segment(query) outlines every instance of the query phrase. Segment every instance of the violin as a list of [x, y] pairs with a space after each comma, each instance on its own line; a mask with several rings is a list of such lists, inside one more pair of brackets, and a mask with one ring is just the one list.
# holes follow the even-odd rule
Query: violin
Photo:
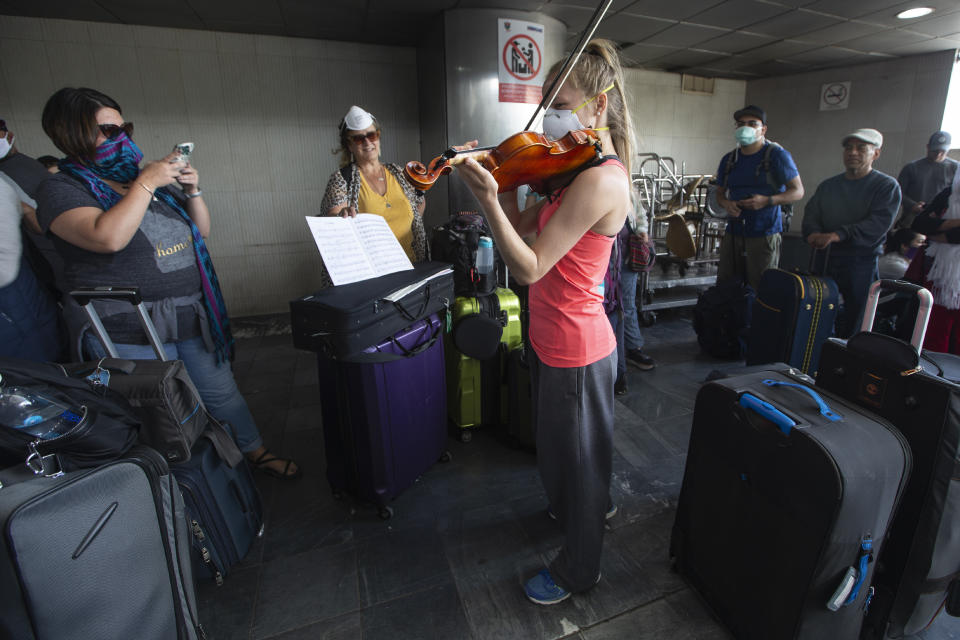
[[550, 141], [542, 134], [529, 130], [541, 112], [548, 109], [582, 53], [613, 0], [601, 0], [577, 44], [558, 71], [524, 130], [507, 138], [497, 146], [458, 151], [452, 147], [425, 166], [418, 161], [408, 162], [404, 169], [405, 178], [420, 191], [427, 191], [439, 177], [452, 171], [453, 166], [472, 156], [493, 174], [498, 184], [498, 193], [511, 191], [528, 183], [535, 192], [543, 194], [557, 190], [565, 177], [568, 181], [578, 172], [590, 166], [602, 156], [600, 140], [594, 130], [586, 129], [571, 131], [558, 140]]
[[600, 140], [595, 131], [586, 129], [569, 132], [558, 140], [548, 140], [541, 132], [523, 131], [512, 135], [496, 146], [463, 150], [449, 149], [425, 166], [419, 161], [408, 162], [404, 169], [405, 176], [418, 190], [427, 191], [439, 177], [451, 172], [454, 166], [472, 157], [487, 169], [497, 181], [499, 193], [511, 191], [527, 183], [536, 193], [547, 193], [555, 189], [554, 185], [557, 181], [591, 165], [602, 156]]

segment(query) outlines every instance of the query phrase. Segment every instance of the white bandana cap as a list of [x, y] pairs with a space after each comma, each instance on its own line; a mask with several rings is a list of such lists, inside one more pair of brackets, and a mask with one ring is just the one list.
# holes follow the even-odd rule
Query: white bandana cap
[[374, 121], [372, 114], [355, 105], [350, 108], [344, 118], [344, 122], [347, 129], [354, 130], [362, 130], [372, 125]]

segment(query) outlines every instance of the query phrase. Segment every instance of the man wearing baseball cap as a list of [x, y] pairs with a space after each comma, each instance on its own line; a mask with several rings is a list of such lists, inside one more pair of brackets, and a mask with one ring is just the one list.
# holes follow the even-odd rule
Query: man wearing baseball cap
[[914, 218], [934, 196], [951, 184], [958, 167], [958, 162], [946, 156], [952, 143], [950, 132], [938, 131], [931, 135], [928, 143], [926, 156], [905, 165], [897, 178], [902, 190], [902, 215], [897, 225], [908, 227]]
[[781, 207], [801, 199], [804, 194], [803, 186], [796, 166], [790, 153], [778, 144], [766, 139], [767, 117], [763, 109], [755, 105], [749, 105], [733, 113], [735, 126], [734, 138], [739, 146], [722, 157], [716, 176], [716, 200], [729, 216], [725, 234], [721, 241], [717, 283], [746, 277], [752, 288], [757, 289], [763, 271], [779, 266], [782, 225]]
[[872, 168], [880, 154], [884, 136], [877, 130], [864, 128], [845, 135], [842, 141], [845, 172], [822, 181], [805, 208], [802, 230], [805, 240], [815, 249], [831, 248], [825, 274], [835, 279], [843, 301], [837, 321], [837, 337], [848, 338], [858, 330], [870, 284], [878, 278], [878, 257], [882, 252], [884, 241], [899, 209], [901, 198], [900, 186], [892, 177]]

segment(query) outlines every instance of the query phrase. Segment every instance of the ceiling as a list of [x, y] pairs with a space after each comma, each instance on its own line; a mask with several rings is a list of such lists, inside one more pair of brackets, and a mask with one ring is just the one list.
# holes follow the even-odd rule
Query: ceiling
[[[954, 0], [718, 0], [615, 0], [595, 35], [618, 41], [628, 66], [720, 77], [744, 79], [791, 74], [835, 66], [865, 63], [888, 58], [960, 48], [960, 2]], [[163, 3], [147, 0], [0, 0], [0, 14], [83, 20], [411, 46], [416, 45], [423, 26], [446, 9], [504, 7], [545, 13], [568, 24], [568, 44], [572, 47], [600, 0], [167, 0]], [[898, 20], [894, 14], [916, 5], [935, 8], [933, 14], [910, 20]]]

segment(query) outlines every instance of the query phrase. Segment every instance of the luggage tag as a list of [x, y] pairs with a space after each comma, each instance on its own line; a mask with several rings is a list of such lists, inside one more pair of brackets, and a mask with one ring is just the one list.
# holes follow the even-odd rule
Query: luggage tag
[[85, 378], [94, 390], [105, 392], [109, 385], [110, 375], [110, 371], [102, 367], [103, 358], [97, 364], [97, 368]]

